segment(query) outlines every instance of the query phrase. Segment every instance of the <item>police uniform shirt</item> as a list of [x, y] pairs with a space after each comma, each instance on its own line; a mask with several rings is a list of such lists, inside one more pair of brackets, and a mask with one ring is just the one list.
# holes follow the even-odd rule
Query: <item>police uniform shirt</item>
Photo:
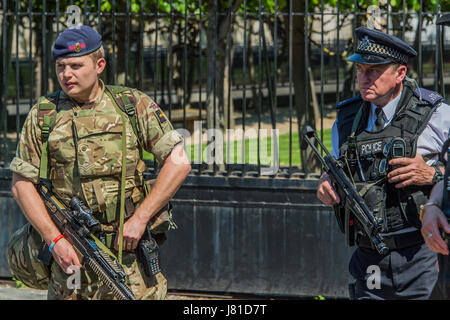
[[[432, 115], [430, 120], [424, 130], [419, 137], [417, 143], [417, 152], [423, 156], [427, 156], [430, 160], [427, 161], [428, 166], [434, 164], [438, 159], [442, 146], [449, 136], [450, 120], [450, 106], [444, 103], [438, 106]], [[395, 99], [391, 101], [382, 108], [384, 114], [385, 126], [389, 125], [394, 116], [401, 94], [399, 94]], [[331, 154], [337, 158], [339, 157], [339, 133], [337, 127], [337, 119], [333, 125], [331, 134], [332, 146], [332, 150]], [[371, 103], [371, 109], [366, 130], [371, 131], [377, 117], [375, 113], [377, 106]]]
[[[450, 120], [450, 106], [444, 103], [442, 103], [434, 112], [424, 130], [419, 137], [417, 143], [417, 153], [423, 156], [427, 156], [430, 160], [426, 161], [427, 165], [432, 165], [437, 161], [442, 148], [442, 146], [449, 136]], [[390, 124], [394, 116], [401, 94], [399, 94], [395, 99], [391, 101], [382, 108], [384, 115], [385, 127]], [[332, 150], [331, 154], [337, 158], [339, 157], [339, 133], [337, 127], [337, 119], [333, 124], [331, 136], [332, 146]], [[371, 131], [377, 118], [375, 111], [378, 108], [375, 104], [371, 103], [371, 109], [366, 130]], [[412, 226], [392, 233], [387, 233], [383, 235], [397, 234], [418, 230]]]

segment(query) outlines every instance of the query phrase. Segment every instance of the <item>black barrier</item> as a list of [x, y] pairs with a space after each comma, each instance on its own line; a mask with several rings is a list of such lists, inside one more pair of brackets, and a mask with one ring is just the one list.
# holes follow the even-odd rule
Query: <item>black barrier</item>
[[[247, 293], [268, 296], [289, 296], [293, 297], [322, 295], [326, 297], [347, 298], [347, 286], [350, 279], [347, 266], [352, 249], [345, 247], [344, 237], [339, 230], [332, 211], [318, 202], [315, 197], [317, 179], [272, 179], [225, 177], [189, 176], [173, 200], [174, 209], [173, 213], [178, 229], [168, 232], [166, 241], [161, 247], [161, 264], [170, 289], [208, 292]], [[0, 277], [10, 277], [5, 255], [6, 244], [13, 231], [20, 227], [26, 221], [12, 198], [4, 197], [0, 199], [2, 213], [0, 220]], [[6, 175], [0, 180], [2, 188], [9, 183]]]

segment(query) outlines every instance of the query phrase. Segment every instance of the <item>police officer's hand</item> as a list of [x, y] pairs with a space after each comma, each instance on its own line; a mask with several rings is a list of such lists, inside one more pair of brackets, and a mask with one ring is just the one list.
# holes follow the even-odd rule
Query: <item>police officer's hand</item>
[[324, 173], [321, 177], [319, 181], [319, 185], [317, 193], [317, 198], [320, 200], [326, 205], [332, 206], [337, 204], [341, 201], [340, 200], [339, 196], [333, 187], [330, 179], [328, 175], [329, 174]]
[[[136, 211], [136, 213], [124, 223], [123, 232], [123, 251], [130, 251], [135, 250], [145, 230], [148, 221], [142, 221]], [[115, 249], [118, 250], [119, 248], [119, 232], [117, 234], [114, 245]]]
[[392, 171], [387, 175], [389, 183], [395, 183], [395, 188], [402, 188], [413, 185], [427, 185], [432, 184], [432, 181], [435, 174], [435, 168], [427, 165], [421, 155], [417, 154], [414, 158], [399, 158], [393, 159], [389, 161], [389, 165], [399, 165], [403, 166]]
[[446, 218], [443, 213], [438, 207], [434, 206], [426, 206], [424, 209], [424, 214], [422, 220], [422, 225], [421, 232], [427, 245], [432, 251], [446, 255], [449, 255], [448, 247], [442, 238], [439, 229], [443, 229], [446, 233], [450, 233], [450, 226], [448, 223]]
[[56, 242], [52, 250], [52, 254], [55, 260], [65, 273], [71, 274], [75, 271], [68, 269], [74, 266], [81, 268], [82, 266], [80, 262], [77, 254], [74, 248], [70, 242], [64, 238]]

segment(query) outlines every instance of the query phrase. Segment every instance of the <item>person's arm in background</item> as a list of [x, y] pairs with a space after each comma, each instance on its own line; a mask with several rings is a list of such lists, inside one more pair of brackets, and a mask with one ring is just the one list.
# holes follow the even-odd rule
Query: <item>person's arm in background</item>
[[448, 223], [447, 219], [441, 210], [444, 185], [444, 181], [441, 181], [433, 187], [428, 203], [433, 203], [437, 205], [429, 205], [424, 207], [424, 213], [422, 219], [422, 225], [421, 232], [427, 245], [432, 251], [446, 255], [449, 255], [448, 246], [442, 238], [439, 229], [443, 229], [446, 233], [450, 233], [450, 226]]

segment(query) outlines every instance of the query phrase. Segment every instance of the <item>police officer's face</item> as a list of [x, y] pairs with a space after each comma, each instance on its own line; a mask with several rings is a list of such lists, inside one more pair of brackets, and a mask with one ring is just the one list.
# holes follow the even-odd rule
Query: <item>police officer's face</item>
[[378, 106], [383, 106], [396, 97], [400, 93], [402, 86], [402, 82], [406, 74], [406, 67], [402, 65], [383, 64], [377, 65], [362, 64], [356, 63], [357, 73], [357, 80], [362, 98], [366, 101], [372, 102]]
[[56, 64], [56, 72], [60, 86], [66, 94], [75, 99], [82, 102], [89, 101], [96, 97], [98, 86], [98, 77], [104, 69], [105, 65], [105, 61], [103, 58], [99, 59], [95, 62], [89, 55], [78, 57], [70, 57], [57, 59]]

